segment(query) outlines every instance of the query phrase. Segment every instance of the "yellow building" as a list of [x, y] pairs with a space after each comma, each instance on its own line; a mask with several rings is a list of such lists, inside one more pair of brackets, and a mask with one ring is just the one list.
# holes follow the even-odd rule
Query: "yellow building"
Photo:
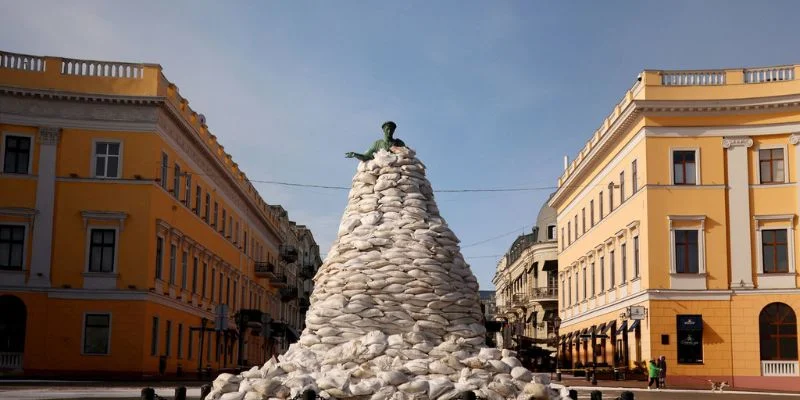
[[559, 237], [559, 267], [562, 368], [574, 370], [596, 365], [627, 367], [629, 375], [647, 360], [666, 356], [669, 382], [685, 385], [707, 386], [707, 380], [724, 381], [741, 388], [799, 388], [796, 315], [800, 312], [800, 293], [795, 261], [800, 254], [795, 243], [799, 197], [800, 155], [796, 147], [800, 139], [800, 65], [764, 68], [693, 71], [644, 71], [574, 159], [557, 182], [559, 188], [548, 204], [557, 210]]
[[207, 126], [204, 116], [193, 111], [176, 86], [165, 78], [159, 65], [107, 62], [31, 56], [0, 52], [0, 331], [0, 370], [31, 375], [74, 374], [152, 375], [235, 367], [241, 358], [243, 364], [260, 363], [295, 339], [302, 325], [310, 291], [310, 280], [320, 263], [319, 250], [309, 230], [290, 221], [284, 208], [267, 204]]

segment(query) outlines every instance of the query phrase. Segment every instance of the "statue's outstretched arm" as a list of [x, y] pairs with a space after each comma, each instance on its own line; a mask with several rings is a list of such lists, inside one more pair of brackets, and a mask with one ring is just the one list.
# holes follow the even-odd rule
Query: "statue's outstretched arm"
[[361, 161], [366, 161], [370, 160], [374, 158], [374, 154], [377, 150], [377, 147], [374, 143], [372, 147], [371, 147], [363, 154], [352, 152], [350, 152], [346, 153], [346, 158], [355, 158], [360, 160]]

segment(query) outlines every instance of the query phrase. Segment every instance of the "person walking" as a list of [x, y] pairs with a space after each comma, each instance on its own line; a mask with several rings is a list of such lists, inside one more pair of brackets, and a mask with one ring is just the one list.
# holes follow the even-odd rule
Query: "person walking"
[[663, 354], [659, 359], [657, 366], [659, 369], [659, 373], [660, 387], [665, 389], [666, 385], [666, 381], [667, 367], [666, 358]]
[[650, 359], [648, 366], [648, 374], [649, 378], [648, 387], [649, 391], [654, 382], [657, 390], [659, 390], [659, 369], [656, 364], [656, 360]]

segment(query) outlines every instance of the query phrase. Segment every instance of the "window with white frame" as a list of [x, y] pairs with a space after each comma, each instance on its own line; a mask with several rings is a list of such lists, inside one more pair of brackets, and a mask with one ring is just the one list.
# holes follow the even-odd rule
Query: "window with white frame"
[[94, 151], [94, 178], [120, 178], [121, 142], [107, 142], [95, 142]]
[[671, 283], [673, 288], [696, 289], [702, 289], [706, 287], [704, 274], [706, 273], [705, 260], [705, 215], [678, 215], [669, 217], [670, 263]]
[[548, 225], [547, 228], [547, 239], [550, 240], [555, 240], [556, 238], [556, 226], [554, 225]]
[[101, 314], [85, 314], [84, 319], [83, 354], [102, 355], [110, 354], [110, 314], [103, 313]]
[[779, 274], [794, 274], [795, 270], [794, 241], [794, 214], [786, 214], [784, 215], [755, 215], [756, 229], [756, 242], [760, 247], [757, 254], [758, 280], [758, 286], [764, 288], [795, 288], [794, 280], [788, 280]]
[[604, 256], [599, 257], [600, 278], [600, 291], [601, 293], [605, 291], [605, 271]]
[[90, 242], [88, 268], [88, 272], [110, 273], [114, 271], [116, 244], [116, 230], [112, 229], [96, 229], [94, 228], [90, 230]]
[[672, 153], [673, 179], [673, 185], [697, 185], [697, 163], [696, 150], [673, 150]]
[[178, 200], [180, 200], [181, 186], [181, 169], [178, 163], [174, 163], [174, 173], [173, 180], [174, 178], [173, 187], [173, 196]]
[[175, 286], [176, 278], [177, 247], [175, 244], [171, 244], [170, 251], [170, 262], [169, 269], [170, 267], [169, 276], [169, 283]]
[[22, 270], [23, 268], [25, 230], [25, 226], [21, 225], [0, 225], [0, 270]]
[[32, 145], [31, 137], [11, 135], [6, 135], [4, 144], [3, 173], [26, 174], [30, 173], [29, 169], [31, 160]]
[[161, 186], [166, 189], [167, 188], [167, 184], [169, 167], [169, 157], [166, 153], [162, 153], [161, 166]]
[[781, 183], [786, 183], [785, 158], [784, 148], [769, 148], [767, 149], [759, 149], [758, 153], [759, 161], [759, 173], [760, 183], [764, 184]]
[[609, 253], [610, 281], [609, 287], [613, 289], [614, 288], [616, 284], [615, 279], [615, 252], [616, 251], [613, 250], [609, 251]]

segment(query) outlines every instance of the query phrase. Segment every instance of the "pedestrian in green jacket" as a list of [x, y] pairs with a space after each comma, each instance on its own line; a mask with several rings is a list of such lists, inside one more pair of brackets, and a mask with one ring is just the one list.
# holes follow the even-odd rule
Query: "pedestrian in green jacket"
[[659, 390], [659, 382], [660, 368], [657, 367], [655, 361], [651, 359], [648, 365], [648, 375], [649, 377], [648, 390], [650, 390], [652, 384], [655, 383], [656, 389]]

